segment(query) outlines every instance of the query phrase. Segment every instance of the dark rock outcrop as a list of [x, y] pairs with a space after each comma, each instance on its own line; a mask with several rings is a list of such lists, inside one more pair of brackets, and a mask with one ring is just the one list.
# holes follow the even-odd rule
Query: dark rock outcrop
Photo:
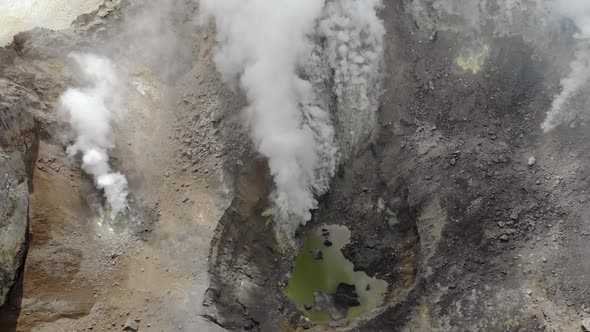
[[346, 310], [350, 307], [359, 306], [360, 304], [359, 299], [359, 295], [357, 294], [355, 285], [348, 284], [344, 283], [340, 283], [337, 287], [336, 291], [333, 295], [335, 305], [339, 308], [345, 309]]
[[34, 118], [28, 109], [38, 103], [35, 97], [25, 88], [0, 77], [0, 219], [0, 306], [6, 299], [7, 295], [17, 276], [18, 271], [24, 258], [27, 227], [28, 221], [28, 203], [31, 168], [31, 160], [35, 160], [36, 148], [36, 128]]

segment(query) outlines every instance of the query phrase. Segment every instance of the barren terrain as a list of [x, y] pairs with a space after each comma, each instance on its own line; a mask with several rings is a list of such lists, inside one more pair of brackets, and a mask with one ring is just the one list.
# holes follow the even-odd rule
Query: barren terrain
[[[71, 28], [59, 32], [37, 29], [17, 35], [11, 44], [0, 50], [0, 103], [17, 118], [23, 113], [35, 119], [33, 128], [18, 127], [2, 119], [2, 125], [34, 142], [23, 155], [29, 192], [26, 256], [5, 304], [0, 309], [0, 331], [120, 331], [125, 328], [142, 331], [568, 331], [581, 331], [582, 319], [589, 318], [590, 248], [585, 244], [590, 233], [588, 132], [585, 124], [572, 128], [566, 125], [544, 134], [540, 127], [574, 51], [570, 35], [557, 31], [541, 44], [521, 36], [500, 35], [485, 29], [478, 38], [468, 39], [457, 29], [434, 30], [414, 16], [409, 1], [386, 1], [379, 14], [386, 27], [382, 93], [371, 139], [340, 165], [310, 222], [299, 228], [291, 244], [276, 237], [276, 219], [268, 218], [273, 180], [265, 158], [255, 152], [240, 112], [247, 102], [242, 92], [223, 83], [213, 61], [216, 40], [213, 25], [196, 25], [197, 7], [190, 0], [171, 13], [176, 41], [163, 47], [162, 54], [175, 60], [160, 63], [143, 49], [144, 39], [125, 47], [116, 42], [126, 27], [125, 18], [140, 13], [143, 7], [132, 1], [108, 1], [96, 11], [79, 17]], [[116, 226], [103, 222], [96, 210], [102, 199], [91, 178], [82, 171], [79, 159], [67, 157], [66, 148], [73, 138], [57, 110], [58, 97], [67, 87], [82, 81], [65, 55], [71, 51], [99, 52], [113, 49], [118, 63], [127, 67], [123, 96], [126, 113], [116, 127], [116, 147], [111, 154], [112, 166], [129, 177], [130, 213]], [[300, 249], [313, 228], [326, 224], [347, 226], [353, 237], [342, 253], [360, 271], [389, 284], [383, 304], [356, 317], [324, 323], [310, 321], [284, 293]], [[456, 62], [465, 48], [483, 49], [479, 71], [463, 67]], [[2, 149], [16, 144], [2, 136]]]

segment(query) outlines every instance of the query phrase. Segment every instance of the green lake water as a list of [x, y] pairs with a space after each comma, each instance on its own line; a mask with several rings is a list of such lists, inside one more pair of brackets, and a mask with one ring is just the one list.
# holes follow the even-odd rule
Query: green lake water
[[[297, 258], [291, 278], [284, 290], [289, 298], [294, 301], [300, 310], [311, 320], [317, 322], [328, 322], [333, 320], [327, 312], [315, 310], [314, 305], [314, 292], [320, 292], [326, 294], [334, 294], [339, 283], [355, 284], [361, 306], [349, 307], [346, 318], [352, 318], [365, 311], [373, 308], [383, 303], [388, 284], [384, 281], [369, 277], [363, 272], [353, 270], [353, 264], [344, 257], [341, 250], [348, 242], [350, 238], [350, 232], [345, 226], [320, 226], [310, 234]], [[322, 234], [322, 228], [328, 230], [330, 234], [329, 239], [333, 245], [328, 247], [324, 245], [324, 238]], [[317, 250], [321, 250], [323, 254], [323, 259], [314, 259], [314, 254]], [[312, 305], [312, 310], [305, 310], [304, 305]]]

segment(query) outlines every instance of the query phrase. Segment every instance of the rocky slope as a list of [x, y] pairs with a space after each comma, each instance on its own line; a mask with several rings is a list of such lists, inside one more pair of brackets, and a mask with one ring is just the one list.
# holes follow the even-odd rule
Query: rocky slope
[[[586, 194], [588, 157], [584, 152], [589, 137], [586, 129], [561, 128], [553, 134], [544, 134], [540, 126], [567, 68], [562, 65], [574, 56], [569, 34], [556, 26], [541, 40], [497, 33], [493, 24], [476, 33], [451, 28], [435, 30], [434, 25], [444, 26], [442, 19], [424, 24], [413, 15], [413, 1], [386, 1], [382, 14], [387, 30], [383, 94], [374, 141], [342, 167], [309, 227], [301, 229], [297, 239], [301, 245], [312, 226], [324, 223], [347, 225], [352, 231], [352, 243], [343, 251], [358, 269], [389, 282], [386, 305], [358, 319], [322, 324], [309, 323], [285, 296], [282, 287], [289, 276], [294, 253], [282, 251], [266, 238], [259, 219], [264, 206], [264, 195], [239, 190], [233, 205], [220, 224], [211, 255], [211, 271], [214, 283], [210, 294], [217, 311], [215, 320], [230, 330], [255, 329], [270, 331], [286, 328], [298, 329], [360, 331], [578, 331], [590, 305], [585, 299], [588, 282], [586, 235], [588, 231]], [[460, 67], [458, 59], [471, 48], [479, 56], [470, 68]], [[265, 175], [245, 171], [246, 183], [254, 183]], [[426, 9], [433, 4], [425, 0]]]
[[[220, 331], [219, 327], [202, 317], [202, 299], [209, 282], [206, 267], [209, 239], [227, 198], [220, 159], [224, 155], [216, 138], [219, 131], [214, 125], [220, 117], [216, 115], [218, 100], [215, 72], [194, 59], [207, 59], [213, 42], [207, 30], [197, 31], [191, 19], [195, 14], [192, 0], [172, 7], [176, 12], [159, 11], [162, 2], [108, 2], [97, 11], [79, 18], [71, 29], [56, 32], [40, 29], [19, 35], [13, 44], [2, 50], [9, 61], [2, 61], [2, 96], [14, 97], [7, 100], [8, 120], [23, 110], [22, 119], [8, 123], [18, 135], [6, 137], [17, 155], [16, 138], [26, 142], [33, 153], [26, 155], [26, 160], [15, 159], [15, 165], [32, 166], [21, 171], [24, 185], [24, 215], [29, 194], [26, 179], [30, 180], [28, 255], [21, 277], [0, 310], [0, 331], [45, 331], [118, 330], [138, 320], [141, 330], [171, 331], [181, 330]], [[132, 194], [130, 201], [131, 213], [125, 223], [113, 229], [101, 222], [96, 209], [101, 198], [90, 178], [80, 169], [80, 160], [66, 156], [66, 148], [71, 142], [71, 132], [56, 106], [58, 97], [67, 87], [82, 83], [67, 56], [71, 51], [99, 53], [107, 48], [117, 64], [128, 68], [124, 89], [125, 121], [117, 125], [116, 149], [112, 153], [113, 167], [128, 176]], [[162, 39], [164, 22], [179, 35], [166, 39], [168, 47], [158, 52], [146, 52], [152, 38]], [[139, 31], [127, 22], [153, 16], [157, 12], [162, 23]], [[195, 44], [205, 41], [210, 44], [201, 51]], [[30, 141], [27, 124], [35, 125]], [[25, 232], [27, 219], [23, 218], [20, 231]], [[11, 266], [9, 278], [14, 279], [16, 270]], [[24, 243], [24, 232], [19, 238]]]

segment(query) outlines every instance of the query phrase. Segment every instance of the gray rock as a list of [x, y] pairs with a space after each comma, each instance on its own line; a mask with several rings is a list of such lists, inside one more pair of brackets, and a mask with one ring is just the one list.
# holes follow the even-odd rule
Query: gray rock
[[536, 158], [534, 156], [530, 156], [532, 157], [529, 157], [528, 162], [528, 166], [532, 166], [535, 165], [536, 161]]
[[333, 295], [333, 299], [336, 306], [341, 309], [345, 312], [347, 311], [349, 307], [360, 306], [359, 296], [356, 291], [356, 286], [352, 284], [340, 283], [337, 287], [336, 291]]
[[582, 321], [581, 325], [584, 331], [589, 332], [590, 332], [590, 318], [584, 318]]
[[314, 303], [316, 311], [324, 311], [328, 313], [333, 320], [338, 320], [343, 318], [346, 316], [346, 312], [339, 310], [336, 306], [332, 295], [326, 294], [319, 292], [314, 292]]
[[28, 167], [31, 159], [35, 154], [35, 122], [29, 111], [37, 101], [25, 88], [0, 78], [0, 122], [4, 128], [0, 131], [0, 180], [0, 306], [4, 303], [8, 293], [16, 278], [16, 273], [22, 263], [25, 250], [25, 238], [27, 230], [28, 204], [29, 189], [28, 184]]
[[313, 258], [316, 260], [323, 260], [323, 252], [321, 250], [317, 250], [313, 252], [312, 251]]
[[124, 325], [123, 330], [126, 331], [138, 331], [139, 329], [139, 324], [137, 321], [130, 319], [128, 319]]
[[28, 188], [26, 179], [19, 183], [26, 175], [22, 156], [16, 152], [6, 155], [0, 148], [0, 169], [9, 170], [9, 173], [4, 176], [0, 176], [0, 211], [0, 248], [0, 304], [3, 304], [10, 289], [16, 277], [16, 272], [22, 262], [25, 249], [25, 239], [27, 228]]

